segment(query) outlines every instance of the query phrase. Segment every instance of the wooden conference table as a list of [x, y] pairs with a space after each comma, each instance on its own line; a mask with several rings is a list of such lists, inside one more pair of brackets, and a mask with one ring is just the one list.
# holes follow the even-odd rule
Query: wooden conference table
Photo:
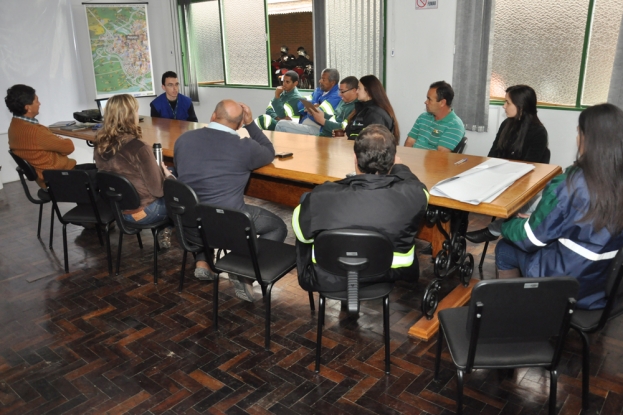
[[[342, 138], [327, 138], [266, 131], [277, 152], [291, 152], [294, 156], [284, 159], [275, 158], [274, 162], [252, 172], [246, 191], [247, 195], [295, 207], [302, 194], [327, 181], [338, 181], [354, 170], [353, 142]], [[535, 169], [518, 180], [508, 189], [492, 202], [473, 205], [435, 196], [430, 196], [429, 205], [453, 211], [472, 212], [503, 218], [509, 218], [541, 190], [555, 176], [562, 172], [559, 166], [535, 163]], [[487, 157], [458, 154], [398, 147], [398, 156], [429, 189], [438, 182], [467, 170], [485, 161]], [[144, 141], [150, 144], [161, 143], [164, 157], [172, 159], [175, 141], [183, 132], [208, 126], [207, 124], [157, 118], [145, 117], [141, 125]], [[465, 304], [469, 299], [470, 287], [477, 281], [472, 279], [468, 287], [459, 286], [440, 303], [439, 309]], [[432, 224], [426, 224], [418, 236], [432, 242], [434, 256], [439, 252], [445, 239]], [[426, 323], [422, 330], [412, 328], [409, 334], [428, 340], [436, 331], [438, 324], [435, 313], [434, 318]], [[50, 129], [56, 134], [93, 141], [96, 133], [91, 130], [66, 131], [58, 129]], [[449, 231], [449, 223], [438, 225]], [[464, 158], [468, 160], [458, 165], [454, 163]], [[240, 135], [248, 135], [243, 128]]]

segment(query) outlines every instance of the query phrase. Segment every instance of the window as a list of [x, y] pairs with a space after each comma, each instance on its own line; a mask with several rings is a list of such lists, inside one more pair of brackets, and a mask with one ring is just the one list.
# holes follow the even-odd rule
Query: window
[[539, 101], [546, 104], [576, 107], [586, 106], [607, 101], [608, 92], [623, 9], [623, 2], [619, 0], [553, 0], [549, 1], [535, 0], [496, 0], [492, 56], [491, 99], [503, 99], [507, 87], [518, 84], [528, 84], [536, 90]]
[[[284, 67], [296, 70], [300, 74], [299, 88], [314, 88], [314, 53], [321, 53], [320, 65], [337, 68], [344, 76], [353, 75], [358, 77], [368, 74], [373, 74], [382, 79], [384, 30], [384, 0], [178, 0], [180, 5], [178, 13], [182, 47], [185, 81], [195, 80], [198, 85], [230, 85], [270, 87], [280, 81], [275, 72]], [[291, 63], [293, 58], [305, 63], [292, 68], [279, 62], [283, 45], [288, 47], [287, 55]], [[324, 11], [315, 15], [311, 9], [317, 5]], [[316, 39], [320, 39], [322, 47], [318, 50]]]

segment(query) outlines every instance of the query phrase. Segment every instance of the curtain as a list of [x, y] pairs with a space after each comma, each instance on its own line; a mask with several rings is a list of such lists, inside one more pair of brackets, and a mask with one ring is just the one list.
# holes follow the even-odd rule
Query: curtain
[[617, 45], [611, 78], [608, 97], [608, 102], [618, 106], [618, 107], [623, 109], [623, 19], [622, 19], [618, 37]]
[[452, 85], [455, 93], [455, 97], [452, 106], [465, 125], [466, 130], [481, 132], [487, 131], [489, 106], [491, 67], [493, 28], [493, 18], [494, 0], [460, 0], [457, 4], [454, 63]]

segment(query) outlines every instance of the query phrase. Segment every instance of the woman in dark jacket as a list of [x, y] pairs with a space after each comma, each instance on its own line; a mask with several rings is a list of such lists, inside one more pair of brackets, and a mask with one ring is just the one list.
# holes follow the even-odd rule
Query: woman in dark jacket
[[379, 124], [385, 126], [391, 131], [395, 138], [397, 144], [400, 136], [398, 123], [391, 105], [384, 89], [381, 83], [377, 77], [373, 75], [367, 75], [360, 78], [357, 92], [358, 98], [354, 111], [348, 117], [348, 124], [345, 129], [346, 136], [352, 140], [356, 138], [362, 129], [371, 124]]
[[[537, 163], [549, 163], [550, 153], [548, 146], [548, 134], [537, 115], [537, 98], [534, 89], [526, 85], [517, 85], [509, 87], [506, 91], [504, 109], [508, 118], [501, 125], [487, 157], [492, 157]], [[498, 219], [482, 229], [466, 233], [466, 238], [470, 241], [476, 243], [496, 240], [500, 235], [503, 219]], [[540, 193], [518, 212], [522, 214], [530, 214], [540, 199]]]

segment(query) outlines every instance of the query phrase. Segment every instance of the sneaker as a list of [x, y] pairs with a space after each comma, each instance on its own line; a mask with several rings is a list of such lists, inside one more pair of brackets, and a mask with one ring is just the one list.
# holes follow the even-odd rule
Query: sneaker
[[229, 278], [234, 286], [236, 296], [244, 301], [253, 302], [254, 300], [253, 288], [252, 287], [253, 281], [247, 278], [241, 277], [230, 273]]
[[159, 242], [158, 240], [161, 249], [167, 249], [171, 247], [171, 240], [172, 228], [165, 228], [159, 235]]
[[216, 278], [216, 274], [209, 269], [206, 268], [196, 267], [194, 273], [194, 275], [197, 279], [202, 280], [212, 281]]

